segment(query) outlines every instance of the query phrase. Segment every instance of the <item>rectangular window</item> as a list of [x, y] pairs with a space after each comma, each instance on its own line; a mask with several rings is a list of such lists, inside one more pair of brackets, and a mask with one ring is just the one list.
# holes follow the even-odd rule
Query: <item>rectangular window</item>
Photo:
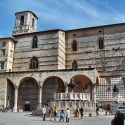
[[6, 42], [2, 42], [2, 47], [5, 47], [6, 46]]
[[4, 69], [4, 62], [1, 62], [0, 65], [0, 69]]
[[5, 49], [2, 49], [2, 55], [5, 55]]

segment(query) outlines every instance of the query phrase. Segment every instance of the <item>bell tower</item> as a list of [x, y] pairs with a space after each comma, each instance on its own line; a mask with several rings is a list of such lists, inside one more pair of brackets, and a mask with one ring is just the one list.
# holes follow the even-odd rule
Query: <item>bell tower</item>
[[23, 12], [19, 12], [15, 13], [16, 18], [14, 30], [12, 34], [15, 35], [23, 34], [27, 33], [36, 32], [36, 29], [38, 17], [37, 18], [36, 14], [31, 11], [21, 11]]

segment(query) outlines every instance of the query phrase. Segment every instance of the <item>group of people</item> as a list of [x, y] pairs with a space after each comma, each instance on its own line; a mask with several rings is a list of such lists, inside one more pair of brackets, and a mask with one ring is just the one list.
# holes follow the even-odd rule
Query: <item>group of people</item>
[[[66, 122], [69, 122], [70, 116], [70, 111], [68, 107], [66, 111], [62, 110], [64, 109], [61, 110], [59, 115], [60, 115], [59, 123], [60, 122], [64, 122], [65, 117], [66, 118]], [[48, 116], [50, 119], [51, 122], [52, 120], [56, 122], [57, 120], [57, 113], [59, 112], [56, 107], [53, 108], [51, 107], [48, 112]], [[43, 121], [45, 121], [46, 120], [47, 110], [45, 106], [42, 108], [42, 113]]]
[[78, 106], [74, 111], [74, 117], [80, 117], [82, 120], [83, 116], [83, 111], [84, 111], [83, 107], [79, 108]]
[[3, 112], [7, 112], [8, 110], [8, 108], [5, 108], [2, 104], [0, 107], [0, 111]]

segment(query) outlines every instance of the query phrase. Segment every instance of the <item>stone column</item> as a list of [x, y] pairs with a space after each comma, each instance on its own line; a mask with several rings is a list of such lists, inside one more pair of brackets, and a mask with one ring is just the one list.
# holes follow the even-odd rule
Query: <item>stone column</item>
[[42, 85], [39, 85], [39, 94], [38, 98], [39, 96], [38, 103], [38, 109], [40, 109], [42, 105]]
[[8, 106], [7, 105], [7, 86], [5, 89], [5, 94], [4, 98], [5, 96], [4, 101], [5, 99], [4, 103], [4, 107]]
[[96, 84], [94, 82], [92, 85], [92, 99], [96, 104]]
[[68, 88], [67, 84], [69, 83], [65, 82], [65, 93], [68, 93]]
[[16, 112], [17, 112], [17, 108], [18, 96], [18, 87], [19, 86], [15, 85], [15, 92], [14, 103], [14, 107], [13, 111]]

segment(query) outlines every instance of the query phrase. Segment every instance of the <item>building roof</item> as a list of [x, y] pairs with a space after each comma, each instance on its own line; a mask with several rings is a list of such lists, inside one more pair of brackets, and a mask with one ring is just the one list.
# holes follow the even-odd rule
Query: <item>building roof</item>
[[64, 30], [60, 29], [55, 29], [51, 30], [48, 30], [36, 32], [27, 33], [12, 35], [14, 36], [16, 36], [29, 35], [42, 33], [46, 33], [55, 32], [61, 31], [66, 32]]
[[13, 38], [11, 37], [3, 37], [5, 38], [0, 38], [0, 40], [8, 40], [9, 39], [15, 42], [17, 41]]
[[[20, 34], [12, 35], [15, 36], [30, 35], [34, 34], [45, 33], [55, 32], [62, 31], [68, 33], [68, 32], [81, 31], [94, 30], [98, 29], [98, 31], [104, 32], [104, 31], [103, 31], [106, 27], [106, 29], [109, 28], [113, 28], [114, 26], [115, 30], [107, 32], [107, 33], [118, 32], [116, 31], [121, 32], [125, 31], [125, 23], [117, 23], [119, 24], [115, 24], [103, 25], [91, 27], [82, 28], [76, 29], [67, 30], [57, 29], [48, 30], [35, 32]], [[124, 26], [124, 28], [122, 29], [120, 28], [119, 30], [118, 27], [121, 26], [119, 27]], [[106, 32], [105, 30], [105, 32], [105, 34]]]
[[116, 26], [120, 26], [124, 25], [125, 27], [125, 23], [116, 23], [118, 24], [113, 24], [103, 25], [90, 27], [80, 28], [76, 29], [66, 30], [66, 32], [74, 31], [79, 30], [89, 30], [99, 28], [103, 28]]
[[15, 15], [23, 13], [31, 13], [38, 19], [37, 15], [33, 12], [31, 11], [27, 11], [29, 10], [26, 11], [16, 12]]

